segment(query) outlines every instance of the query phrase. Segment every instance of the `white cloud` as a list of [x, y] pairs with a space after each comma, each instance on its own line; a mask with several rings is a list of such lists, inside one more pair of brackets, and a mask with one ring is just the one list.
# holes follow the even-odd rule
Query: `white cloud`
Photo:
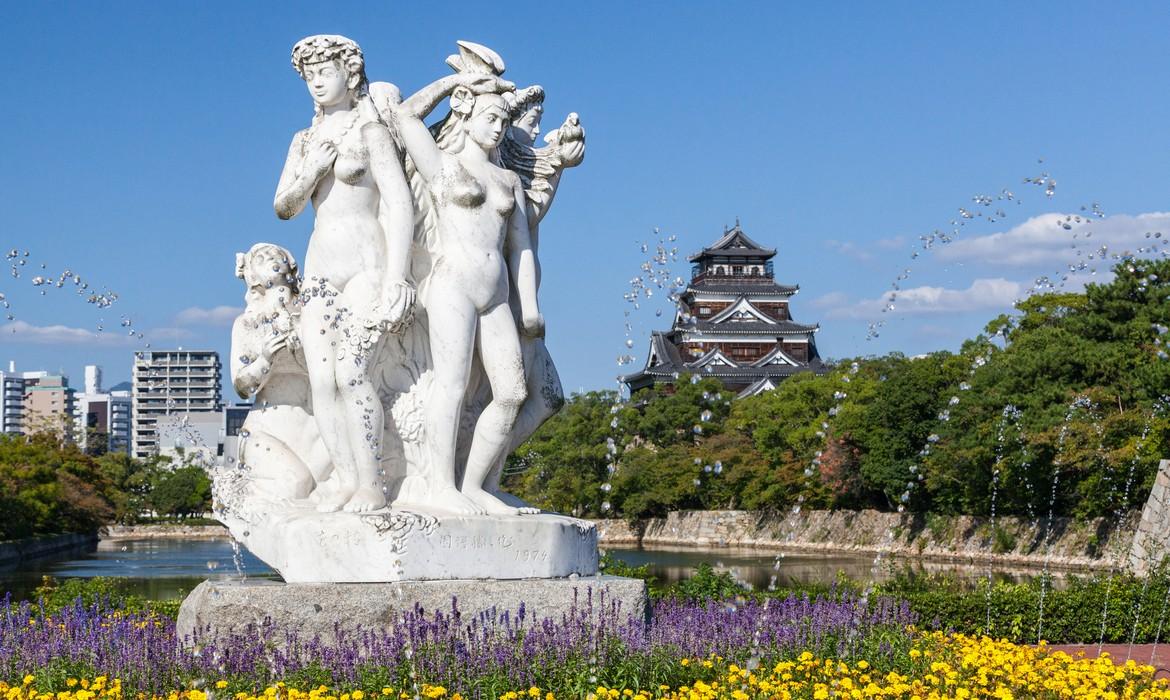
[[900, 235], [892, 237], [880, 239], [874, 243], [875, 247], [885, 250], [894, 250], [903, 248], [907, 243], [906, 237]]
[[876, 241], [859, 243], [850, 241], [841, 241], [830, 239], [823, 241], [826, 246], [844, 255], [863, 262], [872, 261], [875, 257], [871, 249], [887, 251], [900, 249], [906, 246], [906, 239], [902, 236], [896, 236], [891, 238], [880, 239]]
[[[878, 298], [849, 303], [840, 303], [828, 311], [827, 316], [832, 319], [853, 319], [875, 321], [888, 314], [903, 315], [917, 315], [967, 312], [990, 309], [1010, 309], [1016, 299], [1021, 298], [1026, 289], [1020, 283], [1001, 278], [975, 279], [967, 289], [951, 289], [940, 287], [924, 286], [887, 292]], [[885, 314], [881, 311], [891, 302], [893, 297], [894, 310]], [[827, 298], [839, 293], [831, 293]]]
[[41, 345], [87, 345], [107, 347], [141, 347], [144, 343], [167, 340], [185, 340], [192, 337], [192, 332], [181, 328], [159, 328], [143, 332], [143, 338], [123, 332], [122, 328], [100, 331], [62, 325], [37, 326], [21, 320], [17, 320], [0, 326], [0, 338], [7, 342]]
[[830, 292], [810, 301], [810, 305], [815, 308], [829, 308], [842, 306], [848, 303], [848, 296], [845, 292], [839, 291]]
[[175, 323], [182, 325], [204, 325], [223, 326], [230, 325], [238, 315], [244, 310], [240, 307], [222, 305], [207, 309], [196, 307], [190, 307], [179, 312], [175, 318]]
[[0, 327], [0, 336], [6, 340], [31, 344], [62, 345], [78, 345], [127, 346], [141, 343], [137, 339], [118, 333], [97, 332], [86, 329], [61, 325], [37, 326], [18, 320]]
[[[1157, 246], [1170, 239], [1170, 213], [1153, 212], [1136, 215], [1115, 215], [1100, 219], [1077, 219], [1075, 215], [1048, 213], [1034, 217], [1007, 231], [971, 238], [961, 238], [937, 250], [936, 255], [940, 261], [959, 261], [1019, 267], [1084, 262], [1104, 272], [1113, 262], [1109, 257], [1104, 265], [1099, 264], [1099, 249], [1104, 245], [1108, 247], [1107, 255]], [[1146, 237], [1159, 232], [1163, 234], [1160, 238]]]
[[867, 262], [873, 259], [873, 254], [867, 251], [856, 243], [845, 241], [840, 241], [829, 239], [824, 241], [826, 246], [846, 256], [863, 262]]

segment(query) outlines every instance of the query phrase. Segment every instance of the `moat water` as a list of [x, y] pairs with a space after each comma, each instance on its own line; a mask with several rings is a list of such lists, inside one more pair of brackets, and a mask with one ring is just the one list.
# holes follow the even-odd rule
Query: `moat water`
[[[9, 591], [17, 598], [27, 597], [46, 576], [57, 578], [119, 577], [125, 579], [128, 591], [154, 599], [181, 598], [202, 581], [211, 578], [231, 579], [243, 576], [279, 580], [277, 573], [241, 547], [238, 566], [230, 539], [158, 538], [101, 541], [95, 551], [29, 562], [16, 569], [0, 571], [0, 596]], [[650, 573], [666, 584], [690, 577], [702, 563], [732, 573], [736, 578], [756, 588], [767, 588], [775, 575], [776, 586], [795, 583], [832, 583], [842, 575], [855, 580], [886, 580], [896, 575], [917, 576], [943, 574], [971, 583], [987, 578], [988, 566], [917, 560], [888, 560], [875, 569], [872, 555], [834, 555], [786, 554], [778, 559], [776, 553], [742, 549], [664, 549], [609, 548], [603, 551], [632, 566], [648, 565]], [[998, 567], [992, 569], [995, 580], [1022, 581], [1039, 575], [1039, 571]]]

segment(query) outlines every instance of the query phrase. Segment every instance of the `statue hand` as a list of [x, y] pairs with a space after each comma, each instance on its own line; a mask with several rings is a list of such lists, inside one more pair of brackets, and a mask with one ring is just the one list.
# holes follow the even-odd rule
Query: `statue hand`
[[545, 138], [546, 143], [557, 147], [557, 152], [561, 159], [563, 167], [574, 167], [580, 164], [584, 159], [585, 134], [577, 113], [570, 113], [562, 125], [548, 134]]
[[286, 347], [286, 336], [282, 334], [276, 334], [270, 336], [261, 350], [261, 355], [263, 359], [270, 361], [275, 354]]
[[563, 167], [574, 167], [578, 165], [583, 161], [585, 148], [584, 141], [580, 140], [574, 140], [558, 144], [558, 151]]
[[397, 333], [404, 329], [411, 322], [416, 298], [416, 291], [412, 284], [405, 281], [397, 281], [389, 284], [384, 291], [380, 306], [382, 319], [391, 333]]
[[526, 336], [536, 338], [540, 338], [544, 337], [545, 327], [543, 316], [539, 312], [532, 314], [524, 314], [522, 322], [522, 333]]
[[332, 166], [337, 156], [337, 151], [336, 147], [332, 142], [324, 141], [315, 145], [306, 156], [304, 164], [305, 170], [311, 173], [318, 179], [324, 176]]
[[460, 85], [467, 88], [477, 95], [479, 94], [492, 93], [497, 94], [515, 90], [515, 84], [490, 73], [461, 73], [457, 75], [457, 80]]

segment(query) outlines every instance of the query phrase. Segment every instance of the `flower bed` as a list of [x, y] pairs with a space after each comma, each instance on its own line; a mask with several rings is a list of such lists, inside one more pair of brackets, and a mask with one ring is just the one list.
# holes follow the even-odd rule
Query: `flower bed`
[[583, 698], [825, 698], [829, 697], [1170, 698], [1170, 683], [1154, 680], [1152, 667], [1101, 659], [1075, 659], [1064, 653], [961, 635], [915, 631], [907, 608], [892, 601], [793, 598], [725, 603], [657, 602], [651, 624], [584, 607], [560, 620], [529, 621], [524, 613], [466, 616], [457, 611], [410, 613], [392, 634], [353, 631], [332, 644], [297, 639], [269, 627], [228, 638], [198, 642], [193, 652], [182, 650], [170, 619], [76, 604], [49, 615], [29, 605], [8, 608], [0, 620], [0, 697], [4, 700], [93, 700], [133, 698], [180, 700], [377, 700], [402, 697]]

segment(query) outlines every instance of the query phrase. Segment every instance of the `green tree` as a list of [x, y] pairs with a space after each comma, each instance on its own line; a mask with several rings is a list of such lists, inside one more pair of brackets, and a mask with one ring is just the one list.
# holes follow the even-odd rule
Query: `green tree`
[[94, 461], [71, 444], [62, 444], [58, 437], [47, 432], [28, 436], [0, 435], [0, 540], [26, 537], [40, 534], [73, 532], [92, 533], [112, 516], [113, 510], [106, 495], [109, 486]]
[[185, 465], [169, 470], [162, 470], [156, 477], [148, 497], [149, 504], [161, 515], [176, 516], [183, 517], [202, 513], [210, 509], [211, 501], [211, 482], [207, 474], [201, 467], [194, 465]]

